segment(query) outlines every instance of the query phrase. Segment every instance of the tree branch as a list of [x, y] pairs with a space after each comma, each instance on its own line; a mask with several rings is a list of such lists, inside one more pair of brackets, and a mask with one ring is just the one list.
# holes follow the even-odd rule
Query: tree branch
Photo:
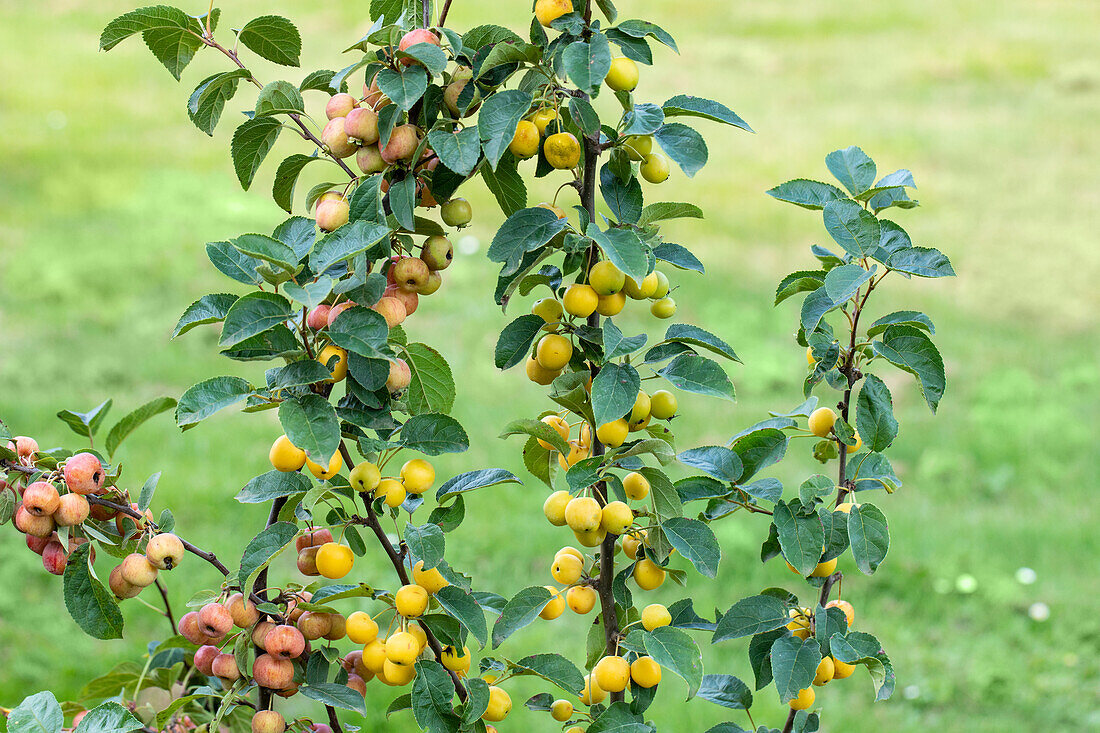
[[155, 584], [162, 597], [165, 608], [165, 614], [171, 626], [172, 633], [174, 636], [177, 632], [176, 622], [169, 600], [166, 589], [159, 578], [155, 580]]
[[325, 706], [330, 726], [334, 733], [344, 733], [338, 719], [334, 708], [329, 705]]
[[444, 26], [451, 6], [452, 0], [445, 0], [441, 13], [439, 17], [438, 25], [441, 29]]

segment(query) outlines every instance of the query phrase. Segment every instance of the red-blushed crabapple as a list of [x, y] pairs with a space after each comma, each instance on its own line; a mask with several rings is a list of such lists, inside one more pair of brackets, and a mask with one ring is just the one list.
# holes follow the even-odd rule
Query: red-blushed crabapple
[[37, 441], [32, 438], [25, 436], [17, 436], [12, 440], [8, 442], [8, 449], [16, 452], [19, 459], [25, 462], [29, 460], [39, 449]]
[[380, 150], [377, 144], [365, 144], [358, 149], [355, 158], [356, 164], [364, 175], [370, 175], [384, 171], [387, 167], [387, 163], [383, 158]]
[[336, 641], [343, 639], [346, 635], [346, 620], [344, 616], [338, 613], [331, 613], [327, 614], [330, 622], [330, 631], [324, 635], [325, 640]]
[[287, 625], [279, 625], [270, 630], [264, 639], [266, 651], [273, 656], [285, 659], [295, 658], [302, 654], [306, 645], [306, 640], [302, 633], [295, 627]]
[[339, 315], [344, 311], [355, 306], [356, 303], [349, 301], [345, 301], [330, 308], [327, 318], [327, 325], [331, 326]]
[[305, 532], [295, 538], [295, 546], [298, 552], [308, 547], [318, 547], [328, 542], [333, 542], [333, 537], [331, 531], [326, 528], [320, 528]]
[[391, 165], [399, 161], [410, 162], [420, 142], [419, 133], [416, 127], [410, 123], [394, 127], [386, 144], [380, 151], [383, 161]]
[[331, 96], [326, 105], [326, 117], [330, 120], [340, 117], [344, 117], [357, 107], [357, 103], [355, 99], [352, 95], [345, 93], [339, 93]]
[[289, 659], [279, 658], [266, 653], [255, 658], [252, 672], [253, 678], [258, 685], [270, 689], [285, 689], [293, 682], [294, 674], [294, 665]]
[[37, 537], [29, 534], [25, 536], [26, 546], [33, 552], [41, 556], [47, 544], [54, 539], [54, 535], [52, 534], [46, 537]]
[[363, 678], [356, 674], [349, 674], [346, 686], [356, 691], [361, 695], [365, 696], [366, 692], [366, 683]]
[[387, 389], [392, 393], [400, 392], [408, 387], [411, 383], [411, 370], [407, 363], [402, 359], [399, 358], [390, 363], [390, 369], [386, 384]]
[[[418, 28], [409, 31], [403, 35], [399, 42], [399, 51], [406, 51], [411, 47], [420, 43], [426, 43], [438, 46], [440, 45], [440, 39], [437, 34], [425, 28]], [[418, 63], [413, 59], [405, 59], [402, 63]]]
[[253, 628], [251, 636], [253, 644], [261, 649], [267, 650], [265, 644], [267, 634], [277, 625], [272, 622], [264, 620], [257, 623]]
[[292, 623], [297, 621], [305, 611], [299, 607], [299, 601], [309, 602], [312, 597], [312, 593], [305, 591], [300, 591], [295, 593], [287, 605], [287, 617]]
[[427, 238], [423, 244], [420, 257], [431, 271], [440, 271], [449, 267], [453, 259], [453, 246], [449, 239], [443, 236], [434, 235]]
[[349, 140], [349, 136], [345, 130], [346, 117], [335, 117], [328, 122], [322, 131], [321, 140], [335, 158], [347, 158], [356, 152], [357, 146]]
[[312, 733], [333, 733], [332, 728], [326, 724], [316, 723], [311, 726], [312, 727], [308, 730]]
[[324, 200], [317, 203], [315, 211], [315, 217], [318, 227], [326, 232], [331, 232], [348, 223], [350, 216], [350, 204], [343, 198]]
[[297, 627], [305, 638], [312, 641], [324, 637], [331, 629], [331, 623], [326, 613], [306, 612], [297, 621]]
[[389, 296], [384, 296], [371, 308], [383, 316], [389, 328], [392, 328], [402, 323], [407, 316], [407, 312], [403, 303], [400, 299]]
[[49, 537], [55, 529], [55, 522], [51, 515], [39, 516], [33, 514], [20, 504], [14, 514], [14, 524], [17, 529], [25, 534], [42, 538]]
[[23, 507], [29, 512], [39, 517], [53, 515], [59, 507], [60, 501], [60, 496], [57, 490], [52, 484], [42, 481], [37, 481], [27, 486], [23, 493]]
[[252, 733], [285, 733], [286, 727], [286, 723], [284, 717], [278, 712], [271, 710], [260, 710], [255, 713], [251, 721], [251, 729]]
[[185, 614], [181, 617], [177, 624], [177, 632], [193, 643], [199, 645], [205, 644], [207, 637], [200, 627], [198, 617], [198, 612], [191, 611]]
[[309, 311], [306, 320], [307, 326], [314, 330], [320, 330], [326, 328], [328, 324], [328, 315], [330, 310], [330, 306], [322, 304], [315, 307]]
[[158, 571], [148, 560], [144, 554], [132, 553], [122, 560], [121, 567], [121, 577], [130, 584], [143, 588], [153, 584], [156, 579]]
[[[141, 533], [146, 521], [153, 522], [152, 512], [147, 509], [143, 518], [135, 518], [127, 514], [120, 513], [115, 518], [115, 524], [119, 535], [125, 539], [132, 539], [138, 537]], [[132, 503], [130, 506], [131, 511], [140, 516], [140, 511], [138, 505]]]
[[406, 313], [406, 317], [413, 315], [418, 308], [419, 298], [417, 292], [403, 289], [394, 284], [386, 288], [384, 292], [384, 297], [392, 297], [398, 299], [404, 305]]
[[220, 603], [211, 602], [205, 605], [200, 609], [198, 619], [199, 629], [208, 637], [225, 636], [233, 627], [233, 618], [229, 611]]
[[68, 555], [64, 547], [59, 541], [51, 540], [45, 547], [42, 554], [43, 565], [48, 572], [55, 575], [63, 575], [68, 562]]
[[54, 522], [60, 526], [74, 526], [83, 523], [88, 517], [90, 513], [90, 505], [86, 498], [79, 494], [69, 493], [60, 497], [58, 509], [53, 514]]
[[242, 629], [247, 629], [252, 627], [259, 619], [259, 612], [253, 602], [240, 593], [234, 593], [227, 598], [223, 605], [229, 612], [232, 618], [234, 625]]
[[119, 514], [118, 510], [99, 504], [92, 504], [90, 510], [89, 516], [96, 521], [109, 521], [116, 518]]
[[394, 281], [400, 289], [414, 293], [426, 283], [430, 271], [426, 262], [420, 258], [412, 257], [404, 257], [393, 266]]
[[301, 550], [298, 555], [297, 562], [297, 567], [300, 573], [309, 577], [315, 577], [320, 575], [317, 566], [317, 555], [320, 547], [308, 547]]
[[228, 682], [232, 682], [240, 678], [240, 670], [237, 665], [236, 658], [231, 654], [220, 653], [213, 661], [211, 666], [213, 674], [222, 680]]
[[203, 645], [194, 653], [194, 665], [197, 670], [207, 676], [213, 675], [212, 666], [214, 658], [220, 654], [219, 649], [212, 645]]
[[146, 557], [153, 566], [161, 570], [173, 570], [181, 561], [185, 551], [182, 541], [175, 535], [171, 533], [162, 533], [154, 536], [148, 542], [146, 549]]
[[99, 458], [92, 453], [84, 452], [70, 457], [65, 462], [63, 474], [66, 485], [70, 491], [85, 495], [96, 493], [103, 487], [106, 476]]
[[[138, 595], [142, 589], [129, 583], [121, 577], [121, 565], [113, 568], [110, 572], [108, 580], [108, 586], [117, 598], [122, 599], [132, 598]], [[181, 629], [182, 627], [182, 618], [181, 620]]]
[[377, 142], [379, 138], [378, 115], [374, 110], [368, 107], [361, 107], [353, 110], [345, 116], [344, 129], [349, 136], [358, 140], [366, 146]]
[[283, 698], [290, 698], [298, 693], [300, 685], [296, 681], [286, 688], [281, 690], [274, 690], [275, 694]]

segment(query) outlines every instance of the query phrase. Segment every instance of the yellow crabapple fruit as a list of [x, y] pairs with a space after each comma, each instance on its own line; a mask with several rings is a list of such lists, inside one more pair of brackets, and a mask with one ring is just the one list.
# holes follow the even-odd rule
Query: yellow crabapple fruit
[[364, 645], [368, 644], [377, 639], [379, 629], [378, 625], [370, 615], [362, 611], [357, 611], [349, 615], [346, 621], [346, 633], [349, 639], [354, 643]]
[[834, 657], [832, 657], [834, 665], [834, 672], [833, 679], [844, 679], [852, 675], [855, 670], [855, 665], [843, 662]]
[[305, 465], [306, 453], [293, 445], [285, 434], [275, 440], [269, 452], [269, 460], [274, 468], [282, 472], [291, 472], [299, 470]]
[[625, 283], [625, 274], [613, 263], [609, 260], [603, 260], [593, 265], [588, 274], [588, 282], [598, 295], [611, 295], [620, 291]]
[[634, 513], [626, 503], [619, 501], [611, 501], [604, 506], [601, 513], [601, 526], [608, 534], [623, 535], [633, 523]]
[[435, 470], [431, 463], [423, 459], [418, 458], [407, 461], [402, 467], [400, 471], [401, 480], [407, 492], [411, 494], [420, 494], [430, 488], [435, 478]]
[[654, 273], [657, 279], [657, 285], [650, 297], [654, 299], [660, 299], [665, 297], [670, 290], [670, 283], [668, 278], [663, 271], [655, 270]]
[[638, 586], [644, 590], [653, 590], [663, 584], [667, 575], [666, 571], [648, 558], [644, 558], [635, 564], [632, 575]]
[[531, 381], [544, 386], [552, 383], [556, 377], [561, 374], [561, 370], [552, 370], [544, 368], [534, 357], [529, 357], [526, 362], [525, 367], [526, 374]]
[[837, 418], [835, 412], [831, 409], [827, 407], [822, 407], [813, 411], [809, 417], [808, 422], [809, 430], [815, 435], [822, 438], [827, 437], [832, 430]]
[[622, 291], [609, 295], [599, 295], [597, 303], [596, 312], [603, 316], [610, 317], [617, 315], [624, 309], [626, 302], [626, 295]]
[[825, 606], [825, 608], [838, 608], [843, 612], [846, 618], [849, 629], [853, 625], [855, 617], [855, 611], [853, 605], [848, 601], [837, 599], [828, 602]]
[[638, 300], [642, 300], [650, 298], [655, 291], [658, 284], [658, 279], [655, 272], [646, 275], [640, 283], [628, 276], [624, 283], [624, 292], [633, 299]]
[[[555, 109], [549, 107], [545, 107], [536, 111], [529, 119], [535, 124], [539, 131], [540, 135], [545, 135], [548, 128], [553, 124], [559, 121], [559, 115]], [[555, 128], [559, 128], [555, 124]]]
[[653, 629], [671, 624], [672, 618], [670, 613], [664, 605], [660, 604], [650, 604], [643, 609], [641, 615], [642, 624], [646, 631], [652, 631]]
[[599, 294], [588, 284], [574, 283], [568, 287], [563, 297], [564, 311], [575, 317], [586, 318], [596, 311], [599, 304]]
[[855, 445], [847, 445], [846, 448], [847, 453], [849, 454], [857, 452], [863, 445], [862, 440], [858, 432], [855, 432], [854, 436], [856, 441]]
[[565, 608], [565, 600], [557, 589], [552, 586], [544, 586], [547, 590], [551, 592], [551, 598], [543, 608], [539, 615], [543, 620], [553, 620], [558, 618], [563, 612]]
[[560, 17], [573, 11], [573, 5], [571, 0], [537, 0], [535, 4], [535, 15], [540, 24], [545, 27], [551, 27], [552, 21]]
[[642, 656], [633, 661], [630, 666], [630, 671], [631, 677], [635, 683], [644, 688], [651, 688], [660, 683], [662, 676], [662, 671], [660, 665], [649, 656]]
[[812, 706], [815, 700], [815, 693], [812, 687], [807, 687], [799, 692], [796, 697], [789, 701], [789, 707], [793, 710], [805, 710]]
[[540, 134], [536, 124], [528, 120], [520, 120], [508, 148], [517, 159], [527, 159], [537, 154], [540, 141]]
[[804, 640], [810, 636], [811, 631], [810, 626], [809, 609], [790, 609], [788, 616], [792, 619], [787, 625], [788, 630], [790, 630], [794, 636]]
[[650, 153], [644, 157], [640, 170], [642, 177], [647, 181], [651, 183], [658, 184], [663, 182], [668, 179], [670, 172], [670, 163], [668, 158], [662, 153]]
[[827, 577], [835, 572], [837, 565], [837, 558], [832, 559], [819, 563], [810, 574], [810, 577]]
[[594, 677], [598, 685], [603, 689], [609, 692], [621, 692], [628, 686], [630, 678], [630, 665], [625, 659], [619, 656], [611, 655], [602, 657], [596, 664], [593, 670]]
[[349, 474], [349, 483], [355, 492], [371, 492], [378, 487], [381, 480], [380, 470], [376, 464], [368, 461], [363, 461], [355, 466]]
[[551, 331], [562, 318], [563, 314], [563, 306], [559, 301], [552, 297], [547, 297], [539, 300], [534, 303], [531, 310], [532, 314], [540, 316], [547, 324], [544, 328]]
[[421, 648], [415, 636], [406, 631], [400, 631], [388, 637], [385, 642], [385, 653], [386, 659], [395, 664], [402, 665], [412, 665], [421, 652]]
[[430, 595], [426, 589], [416, 584], [408, 584], [399, 589], [395, 595], [395, 606], [398, 613], [407, 618], [418, 618], [426, 611], [429, 603]]
[[573, 704], [569, 700], [560, 699], [554, 701], [550, 707], [551, 716], [555, 721], [564, 722], [568, 720], [572, 717], [574, 710]]
[[601, 688], [595, 678], [594, 673], [586, 674], [584, 685], [580, 697], [582, 704], [591, 706], [601, 702], [607, 697], [607, 692]]
[[570, 494], [563, 490], [558, 490], [549, 495], [545, 501], [543, 507], [544, 514], [550, 523], [555, 526], [563, 526], [567, 523], [566, 516], [566, 509], [572, 498]]
[[449, 581], [444, 577], [438, 568], [424, 569], [424, 561], [417, 561], [413, 568], [413, 577], [416, 584], [424, 588], [428, 593], [433, 595], [443, 588], [449, 585]]
[[822, 659], [816, 669], [813, 684], [816, 686], [823, 686], [833, 679], [835, 670], [835, 666], [831, 657], [825, 655]]
[[573, 346], [567, 338], [558, 334], [548, 334], [539, 341], [536, 350], [536, 359], [541, 367], [547, 370], [553, 371], [562, 369], [568, 364], [573, 352]]
[[623, 551], [629, 559], [634, 560], [638, 558], [638, 551], [642, 544], [642, 538], [637, 535], [633, 534], [624, 535], [622, 539], [622, 545]]
[[472, 660], [470, 650], [465, 646], [460, 653], [454, 646], [447, 646], [442, 652], [440, 656], [440, 661], [446, 669], [456, 672], [465, 672], [470, 669]]
[[595, 606], [598, 601], [598, 594], [596, 590], [588, 586], [578, 585], [568, 589], [566, 593], [566, 602], [570, 609], [575, 613], [583, 615], [589, 613]]
[[342, 458], [339, 452], [335, 452], [330, 458], [326, 468], [318, 464], [306, 457], [306, 466], [315, 477], [322, 480], [327, 480], [337, 475], [343, 466]]
[[642, 474], [638, 472], [630, 472], [623, 480], [624, 491], [629, 499], [637, 501], [645, 499], [648, 495], [650, 490], [650, 484], [647, 478]]
[[481, 716], [483, 720], [494, 722], [499, 722], [504, 720], [511, 711], [512, 703], [510, 697], [506, 691], [499, 687], [495, 686], [489, 686], [489, 700], [488, 705], [485, 711]]
[[567, 505], [565, 511], [566, 522], [575, 532], [590, 532], [601, 526], [602, 510], [597, 500], [591, 497], [575, 497]]
[[652, 150], [653, 137], [648, 135], [632, 135], [626, 137], [623, 142], [624, 149], [627, 153], [629, 158], [634, 161], [642, 161]]
[[631, 59], [624, 57], [619, 57], [612, 59], [610, 68], [605, 77], [605, 83], [612, 89], [616, 91], [631, 91], [635, 89], [639, 80], [639, 70], [637, 64]]
[[317, 552], [316, 563], [318, 571], [322, 576], [331, 579], [337, 579], [345, 577], [352, 569], [354, 562], [354, 555], [349, 547], [334, 542], [330, 542], [321, 546]]
[[[548, 415], [541, 418], [542, 422], [550, 427], [562, 437], [562, 439], [568, 441], [570, 432], [568, 422], [559, 415]], [[552, 450], [553, 446], [548, 442], [538, 439], [538, 444], [548, 450]]]
[[564, 585], [571, 585], [579, 580], [583, 574], [584, 564], [582, 560], [571, 554], [567, 553], [563, 553], [556, 556], [551, 566], [551, 575], [555, 581]]
[[667, 296], [653, 302], [650, 307], [650, 311], [652, 315], [660, 319], [668, 319], [675, 315], [676, 311], [676, 304], [673, 298]]
[[597, 438], [605, 445], [613, 448], [621, 446], [625, 441], [629, 432], [629, 427], [628, 423], [625, 419], [621, 418], [602, 425], [597, 428], [596, 433]]
[[657, 419], [668, 419], [674, 416], [678, 408], [678, 402], [676, 396], [672, 393], [666, 390], [658, 390], [653, 393], [650, 398], [651, 402], [651, 415]]
[[851, 502], [843, 502], [836, 507], [834, 511], [849, 514], [853, 508], [859, 507], [861, 505], [859, 503]]
[[590, 448], [581, 444], [579, 441], [573, 440], [568, 442], [570, 449], [567, 455], [558, 454], [558, 462], [562, 469], [566, 471], [572, 466], [590, 455]]
[[545, 140], [543, 148], [543, 153], [547, 162], [555, 169], [567, 169], [574, 168], [579, 163], [581, 152], [580, 143], [572, 133], [560, 132], [548, 136]]
[[585, 547], [597, 547], [602, 543], [607, 533], [601, 526], [596, 529], [582, 532], [574, 531], [574, 535], [578, 542]]

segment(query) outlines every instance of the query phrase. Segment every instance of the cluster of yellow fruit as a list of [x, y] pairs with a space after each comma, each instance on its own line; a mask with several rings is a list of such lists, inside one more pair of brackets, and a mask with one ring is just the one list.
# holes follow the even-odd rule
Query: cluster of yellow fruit
[[624, 273], [611, 261], [604, 260], [594, 264], [587, 274], [586, 282], [577, 282], [568, 286], [560, 301], [555, 297], [547, 297], [535, 302], [532, 307], [532, 313], [540, 316], [547, 322], [546, 331], [556, 331], [565, 315], [584, 319], [595, 313], [608, 317], [618, 315], [625, 307], [628, 295], [633, 300], [652, 300], [650, 311], [653, 316], [662, 319], [672, 318], [676, 311], [676, 302], [669, 296], [670, 284], [668, 277], [659, 270], [652, 271], [639, 282]]
[[[854, 673], [855, 665], [846, 663], [831, 656], [825, 656], [818, 665], [813, 682], [814, 686], [823, 686], [833, 680], [845, 679]], [[804, 640], [810, 637], [813, 632], [814, 614], [810, 608], [790, 609], [789, 615], [792, 619], [787, 626], [794, 636]], [[811, 686], [803, 689], [788, 703], [793, 710], [805, 710], [814, 704], [817, 695]], [[826, 604], [825, 608], [838, 608], [844, 613], [849, 629], [853, 625], [855, 617], [854, 607], [849, 602], [842, 600], [832, 600]]]
[[561, 121], [558, 111], [551, 107], [542, 106], [536, 109], [525, 119], [520, 120], [509, 146], [509, 151], [518, 159], [524, 160], [536, 156], [541, 148], [545, 159], [553, 169], [571, 169], [579, 164], [581, 153], [581, 145], [575, 136], [571, 133], [561, 130]]

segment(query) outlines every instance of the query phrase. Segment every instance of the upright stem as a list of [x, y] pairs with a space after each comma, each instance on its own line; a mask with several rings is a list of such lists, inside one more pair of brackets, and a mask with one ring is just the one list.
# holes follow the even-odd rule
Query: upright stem
[[[266, 565], [258, 574], [251, 590], [251, 598], [261, 597], [264, 602], [269, 602], [269, 596], [267, 590], [267, 582], [268, 570]], [[280, 512], [286, 501], [286, 497], [278, 497], [273, 501], [265, 527], [269, 527], [277, 521]], [[258, 710], [265, 710], [270, 708], [272, 697], [272, 691], [263, 687], [258, 687]], [[258, 646], [254, 646], [254, 656], [258, 657], [266, 652]], [[262, 590], [262, 596], [258, 595]]]
[[169, 622], [172, 629], [173, 636], [177, 633], [176, 622], [167, 593], [166, 589], [159, 578], [155, 580], [155, 584], [163, 599], [165, 610], [165, 615]]

